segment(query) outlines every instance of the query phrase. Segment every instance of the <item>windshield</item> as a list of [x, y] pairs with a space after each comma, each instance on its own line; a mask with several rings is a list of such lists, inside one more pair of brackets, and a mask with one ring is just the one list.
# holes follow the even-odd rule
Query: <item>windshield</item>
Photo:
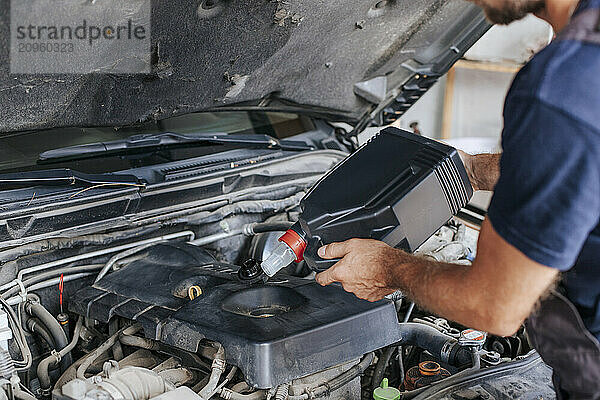
[[[49, 168], [48, 166], [38, 165], [37, 161], [40, 154], [49, 150], [77, 145], [126, 139], [132, 135], [174, 132], [179, 134], [220, 132], [231, 134], [265, 134], [281, 139], [314, 129], [312, 122], [309, 118], [289, 113], [255, 112], [212, 112], [210, 113], [193, 113], [144, 124], [119, 128], [108, 127], [78, 128], [65, 128], [4, 134], [0, 134], [0, 173], [26, 171]], [[83, 160], [54, 164], [51, 168], [70, 168], [87, 173], [96, 173], [111, 172], [200, 156], [232, 149], [240, 146], [232, 145], [212, 145], [208, 146], [171, 149], [134, 156], [112, 156], [99, 159]]]

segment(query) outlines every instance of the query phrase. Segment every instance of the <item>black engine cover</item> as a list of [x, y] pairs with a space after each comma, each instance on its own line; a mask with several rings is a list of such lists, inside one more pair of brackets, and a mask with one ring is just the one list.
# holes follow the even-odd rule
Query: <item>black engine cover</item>
[[[247, 286], [237, 280], [237, 266], [217, 263], [204, 249], [185, 244], [159, 244], [141, 252], [138, 258], [119, 270], [106, 276], [95, 285], [80, 290], [69, 301], [69, 311], [106, 323], [113, 317], [118, 316], [141, 322], [145, 337], [191, 352], [197, 352], [202, 339], [219, 341], [225, 349], [227, 361], [241, 369], [248, 383], [258, 388], [270, 388], [289, 381], [359, 357], [363, 354], [399, 341], [397, 316], [394, 305], [388, 301], [372, 303], [359, 299], [337, 287], [321, 287], [312, 280], [283, 276], [268, 284]], [[202, 289], [202, 295], [191, 301], [188, 297], [188, 288], [195, 285]]]

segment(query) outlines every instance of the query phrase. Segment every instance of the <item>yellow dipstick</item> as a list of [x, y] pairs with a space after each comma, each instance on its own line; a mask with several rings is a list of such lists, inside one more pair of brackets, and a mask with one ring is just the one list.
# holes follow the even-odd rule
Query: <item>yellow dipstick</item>
[[202, 290], [199, 286], [195, 285], [188, 287], [188, 296], [190, 300], [193, 300], [201, 295], [202, 295]]

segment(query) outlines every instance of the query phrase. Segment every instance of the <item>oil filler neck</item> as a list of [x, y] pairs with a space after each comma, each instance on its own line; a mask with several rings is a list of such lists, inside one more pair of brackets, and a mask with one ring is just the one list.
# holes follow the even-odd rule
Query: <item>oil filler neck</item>
[[265, 283], [268, 278], [263, 271], [259, 263], [254, 259], [251, 258], [244, 261], [237, 274], [239, 279], [246, 284]]

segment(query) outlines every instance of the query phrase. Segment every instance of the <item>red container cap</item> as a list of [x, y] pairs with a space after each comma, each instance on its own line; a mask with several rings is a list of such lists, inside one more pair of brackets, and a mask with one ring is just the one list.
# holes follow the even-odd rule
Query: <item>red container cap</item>
[[295, 262], [299, 262], [303, 260], [303, 254], [306, 248], [306, 242], [297, 232], [292, 229], [288, 229], [279, 239], [279, 241], [286, 243], [292, 250], [296, 256]]

